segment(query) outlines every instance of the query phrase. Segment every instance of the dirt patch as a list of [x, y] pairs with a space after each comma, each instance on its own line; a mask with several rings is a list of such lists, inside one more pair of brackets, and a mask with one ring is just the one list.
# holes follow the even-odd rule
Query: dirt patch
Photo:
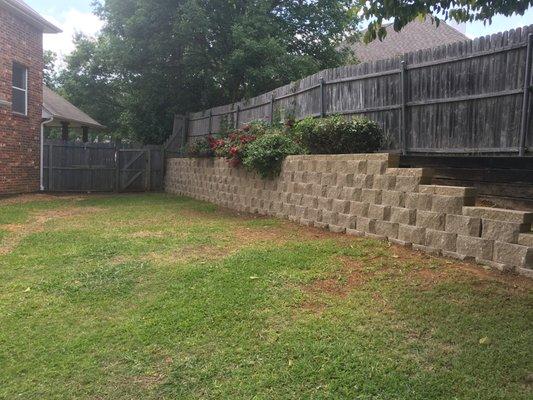
[[41, 211], [30, 219], [30, 221], [24, 224], [12, 224], [4, 225], [2, 228], [10, 233], [0, 245], [0, 255], [6, 255], [13, 251], [24, 238], [31, 234], [44, 231], [46, 223], [51, 220], [69, 218], [82, 215], [91, 214], [101, 211], [99, 208], [95, 207], [74, 207], [69, 208], [61, 208], [53, 210]]
[[332, 296], [344, 298], [353, 290], [365, 283], [369, 276], [370, 275], [363, 272], [361, 263], [350, 258], [344, 257], [342, 259], [343, 265], [340, 270], [336, 271], [333, 276], [323, 279], [318, 279], [311, 283], [303, 286], [303, 291], [307, 293], [315, 295], [320, 294], [326, 294]]
[[87, 196], [81, 195], [55, 195], [39, 193], [35, 193], [33, 194], [29, 194], [17, 195], [8, 197], [0, 198], [0, 205], [4, 205], [23, 204], [30, 202], [52, 201], [57, 200], [72, 200], [79, 201], [83, 200], [87, 198]]

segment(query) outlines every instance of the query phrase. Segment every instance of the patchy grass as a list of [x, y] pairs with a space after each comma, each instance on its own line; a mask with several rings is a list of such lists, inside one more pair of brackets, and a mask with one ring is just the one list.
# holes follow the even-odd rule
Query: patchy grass
[[239, 215], [202, 202], [161, 194], [55, 198], [24, 197], [24, 201], [0, 202], [0, 344], [0, 398], [145, 399], [303, 399], [531, 399], [532, 393], [533, 306], [532, 283], [524, 279], [485, 271], [479, 267], [430, 257], [378, 241], [357, 239], [306, 228], [283, 221]]

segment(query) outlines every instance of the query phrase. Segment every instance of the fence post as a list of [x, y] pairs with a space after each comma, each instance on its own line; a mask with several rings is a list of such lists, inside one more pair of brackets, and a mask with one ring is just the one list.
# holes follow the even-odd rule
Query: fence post
[[115, 192], [119, 193], [120, 189], [120, 151], [117, 147], [117, 143], [115, 141], [114, 145], [115, 149]]
[[210, 109], [209, 112], [209, 124], [208, 133], [211, 134], [212, 132], [212, 109]]
[[527, 41], [527, 46], [526, 61], [524, 77], [524, 86], [521, 121], [521, 126], [519, 148], [519, 156], [524, 156], [526, 149], [527, 145], [527, 141], [526, 141], [529, 128], [529, 103], [531, 87], [531, 72], [533, 52], [533, 33], [529, 33]]
[[271, 95], [270, 106], [270, 126], [273, 126], [274, 120], [274, 101], [275, 99], [273, 94]]
[[240, 105], [237, 105], [236, 108], [235, 126], [235, 129], [238, 129], [239, 127], [240, 110]]
[[320, 115], [322, 118], [326, 116], [325, 99], [325, 81], [323, 77], [321, 77], [320, 80]]
[[48, 191], [52, 192], [53, 190], [53, 175], [54, 171], [53, 164], [53, 141], [49, 141], [49, 145], [48, 170]]
[[146, 151], [146, 168], [145, 191], [149, 192], [151, 189], [151, 148], [148, 147]]
[[407, 152], [406, 134], [407, 128], [406, 112], [407, 102], [406, 78], [407, 72], [405, 60], [402, 60], [401, 63], [400, 74], [401, 96], [401, 116], [400, 137], [400, 141], [401, 151], [404, 156]]

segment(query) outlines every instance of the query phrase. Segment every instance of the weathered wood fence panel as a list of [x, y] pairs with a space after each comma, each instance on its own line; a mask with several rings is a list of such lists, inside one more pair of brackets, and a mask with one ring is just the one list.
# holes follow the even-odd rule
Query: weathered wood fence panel
[[125, 191], [155, 191], [163, 189], [164, 161], [164, 154], [161, 146], [135, 146], [123, 144], [107, 143], [89, 143], [69, 142], [57, 140], [46, 140], [44, 144], [43, 161], [43, 178], [44, 190], [52, 192], [102, 192]]
[[529, 97], [532, 88], [531, 61], [533, 54], [533, 25], [527, 27], [476, 39], [411, 53], [392, 59], [328, 69], [248, 100], [189, 114], [186, 131], [188, 141], [219, 130], [224, 120], [236, 127], [259, 118], [270, 122], [274, 115], [289, 114], [297, 119], [309, 116], [322, 116], [334, 114], [352, 115], [364, 115], [375, 120], [383, 126], [390, 143], [389, 148], [412, 153], [514, 153], [523, 155], [533, 144], [531, 103]]

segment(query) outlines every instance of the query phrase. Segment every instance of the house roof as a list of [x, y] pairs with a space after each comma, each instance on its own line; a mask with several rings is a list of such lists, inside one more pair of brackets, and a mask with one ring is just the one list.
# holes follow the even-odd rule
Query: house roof
[[49, 119], [53, 117], [54, 121], [46, 125], [51, 126], [60, 122], [68, 122], [75, 126], [85, 126], [100, 129], [105, 129], [105, 127], [79, 109], [55, 92], [45, 86], [43, 88], [43, 119]]
[[423, 21], [415, 20], [405, 26], [400, 32], [396, 32], [391, 24], [385, 26], [387, 34], [383, 41], [376, 39], [368, 44], [359, 42], [349, 45], [353, 50], [357, 58], [361, 62], [374, 61], [391, 58], [407, 53], [461, 41], [469, 40], [468, 37], [454, 28], [442, 21], [440, 23], [438, 27], [432, 22], [430, 18], [427, 18]]
[[62, 31], [51, 23], [45, 19], [22, 0], [0, 0], [0, 6], [4, 6], [20, 16], [22, 18], [32, 25], [40, 29], [45, 33], [59, 33]]

